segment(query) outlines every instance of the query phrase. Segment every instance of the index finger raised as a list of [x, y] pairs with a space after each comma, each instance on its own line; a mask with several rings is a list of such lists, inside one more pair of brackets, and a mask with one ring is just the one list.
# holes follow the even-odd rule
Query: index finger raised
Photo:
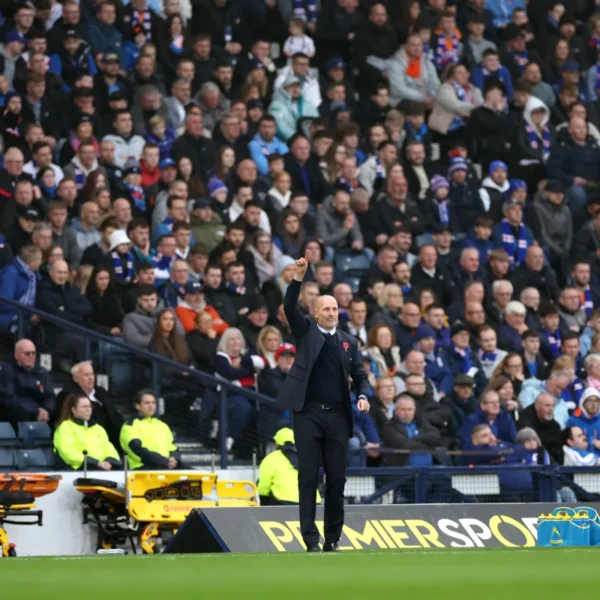
[[304, 259], [305, 259], [308, 264], [308, 250], [306, 250], [305, 253]]

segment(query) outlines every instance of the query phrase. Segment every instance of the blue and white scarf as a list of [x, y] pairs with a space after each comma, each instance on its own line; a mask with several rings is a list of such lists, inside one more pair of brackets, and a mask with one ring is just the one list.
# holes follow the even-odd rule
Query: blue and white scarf
[[308, 23], [316, 23], [317, 17], [317, 13], [316, 0], [308, 0], [306, 3], [305, 0], [293, 0], [292, 15], [294, 18], [298, 18], [302, 19]]
[[385, 171], [381, 162], [377, 156], [375, 158], [375, 176], [376, 180], [379, 179], [385, 179], [386, 175]]
[[79, 191], [82, 189], [85, 184], [86, 180], [86, 176], [84, 172], [79, 168], [75, 166], [74, 167], [74, 176], [77, 190]]
[[584, 290], [584, 300], [581, 307], [585, 310], [587, 316], [589, 317], [592, 312], [593, 312], [594, 308], [592, 293], [591, 289], [588, 284]]
[[446, 43], [446, 37], [442, 34], [439, 35], [437, 41], [437, 45], [435, 53], [435, 64], [438, 71], [443, 71], [446, 66], [453, 63], [457, 63], [459, 59], [459, 41], [455, 31], [452, 34], [452, 49], [448, 49]]
[[350, 193], [351, 193], [360, 187], [360, 185], [357, 180], [350, 181], [344, 178], [344, 177], [340, 177], [337, 179], [337, 183]]
[[146, 8], [146, 10], [142, 12], [134, 10], [133, 9], [132, 28], [137, 25], [142, 26], [146, 34], [146, 40], [151, 43], [152, 39], [152, 31], [151, 12], [149, 8]]
[[428, 132], [428, 126], [424, 123], [420, 126], [418, 130], [415, 131], [413, 125], [408, 121], [405, 122], [405, 127], [410, 135], [416, 140], [422, 142], [424, 138]]
[[542, 334], [546, 339], [550, 348], [553, 357], [555, 358], [561, 355], [561, 347], [560, 349], [561, 341], [561, 334], [558, 328], [553, 334], [542, 328]]
[[240, 295], [245, 295], [246, 293], [246, 288], [243, 286], [238, 287], [236, 286], [232, 283], [228, 283], [226, 288]]
[[412, 285], [410, 284], [408, 284], [404, 286], [401, 286], [401, 290], [404, 296], [405, 296], [411, 293], [412, 291]]
[[157, 252], [151, 259], [152, 264], [154, 265], [156, 281], [155, 285], [162, 283], [170, 278], [171, 267], [174, 257], [165, 256]]
[[494, 365], [497, 359], [498, 355], [497, 351], [492, 353], [486, 352], [480, 349], [479, 354], [479, 360], [483, 366], [488, 366]]
[[[545, 162], [550, 157], [551, 144], [550, 131], [547, 126], [542, 129], [542, 157]], [[525, 129], [530, 147], [537, 151], [539, 148], [539, 143], [540, 137], [533, 127], [532, 128], [527, 122], [525, 125]]]
[[[464, 87], [460, 85], [454, 81], [450, 81], [453, 87], [459, 100], [470, 104], [474, 104], [473, 95], [469, 86]], [[456, 114], [450, 127], [450, 131], [467, 124], [464, 118]]]
[[441, 201], [435, 198], [433, 200], [436, 207], [437, 207], [440, 223], [447, 225], [449, 224], [449, 213], [448, 208], [449, 200], [447, 199]]
[[528, 247], [525, 235], [525, 226], [521, 223], [519, 226], [519, 238], [517, 242], [514, 236], [512, 227], [506, 218], [501, 221], [502, 242], [503, 248], [509, 256], [511, 265], [520, 265], [525, 259]]
[[468, 373], [472, 367], [472, 364], [470, 360], [468, 351], [466, 350], [459, 349], [452, 341], [450, 345], [452, 350], [460, 357], [461, 361], [461, 373]]
[[135, 207], [144, 212], [146, 211], [146, 203], [143, 188], [139, 186], [135, 186], [128, 182], [124, 180], [124, 185], [129, 192], [134, 202]]
[[508, 51], [508, 54], [513, 57], [519, 68], [519, 72], [522, 74], [526, 65], [529, 61], [528, 51], [526, 50], [519, 53], [515, 51]]
[[19, 257], [15, 258], [20, 268], [24, 272], [28, 279], [29, 283], [25, 291], [20, 298], [16, 300], [21, 304], [31, 307], [35, 305], [37, 289], [37, 277], [35, 272]]
[[[116, 278], [120, 280], [128, 283], [132, 281], [134, 271], [133, 267], [134, 259], [132, 252], [127, 252], [123, 257], [115, 250], [110, 252], [112, 260], [113, 270]], [[122, 266], [125, 261], [125, 268]]]

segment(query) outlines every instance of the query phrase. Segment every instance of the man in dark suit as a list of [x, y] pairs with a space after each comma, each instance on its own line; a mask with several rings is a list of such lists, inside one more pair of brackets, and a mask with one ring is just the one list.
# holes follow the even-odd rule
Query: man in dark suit
[[326, 478], [324, 538], [323, 552], [339, 551], [338, 542], [343, 528], [345, 471], [349, 440], [352, 434], [352, 411], [348, 378], [352, 378], [358, 397], [357, 409], [367, 413], [370, 407], [368, 400], [369, 383], [360, 358], [356, 339], [338, 329], [338, 308], [336, 300], [330, 296], [319, 296], [313, 310], [314, 318], [303, 313], [298, 306], [300, 288], [308, 267], [308, 257], [296, 261], [294, 278], [288, 287], [284, 300], [284, 310], [292, 332], [297, 340], [297, 352], [295, 361], [277, 397], [278, 402], [283, 409], [294, 411], [294, 430], [299, 461], [300, 518], [302, 536], [309, 552], [319, 552], [319, 533], [315, 524], [317, 485], [322, 455]]

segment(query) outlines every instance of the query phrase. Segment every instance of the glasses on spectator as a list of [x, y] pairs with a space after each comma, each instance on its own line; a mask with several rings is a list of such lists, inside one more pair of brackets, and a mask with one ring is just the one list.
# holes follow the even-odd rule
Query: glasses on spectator
[[507, 363], [506, 367], [509, 368], [519, 368], [523, 365], [519, 362], [519, 363], [514, 362], [512, 363]]
[[382, 385], [378, 386], [378, 389], [382, 390], [383, 389], [395, 389], [395, 385], [391, 384], [386, 384], [388, 385]]
[[407, 317], [412, 317], [414, 318], [422, 316], [417, 312], [404, 312], [403, 315]]
[[36, 355], [36, 351], [24, 351], [21, 353], [25, 356], [34, 356]]

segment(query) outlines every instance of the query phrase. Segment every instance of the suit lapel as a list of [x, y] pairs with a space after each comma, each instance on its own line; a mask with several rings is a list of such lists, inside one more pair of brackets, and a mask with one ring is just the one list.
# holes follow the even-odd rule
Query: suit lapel
[[340, 335], [339, 329], [336, 329], [337, 346], [340, 353], [340, 356], [344, 370], [346, 376], [348, 376], [350, 371], [350, 344], [348, 341], [344, 340], [342, 335]]

